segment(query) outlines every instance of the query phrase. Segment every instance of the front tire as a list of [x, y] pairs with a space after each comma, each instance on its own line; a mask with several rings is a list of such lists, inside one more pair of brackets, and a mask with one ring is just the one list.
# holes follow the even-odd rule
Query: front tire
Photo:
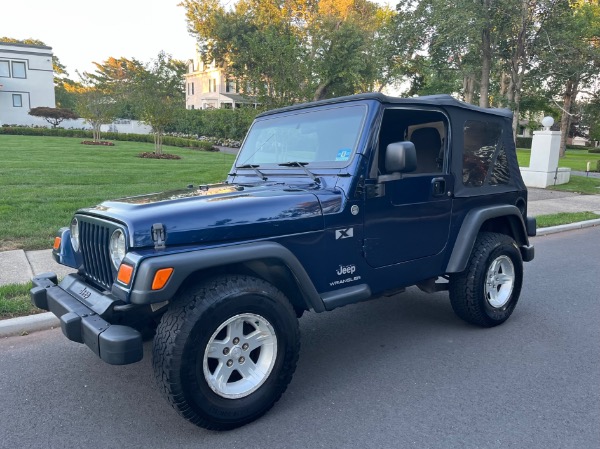
[[517, 304], [522, 286], [523, 274], [523, 264], [520, 252], [512, 238], [503, 234], [487, 232], [481, 232], [477, 238], [466, 268], [463, 272], [451, 276], [450, 280], [449, 293], [452, 307], [457, 316], [467, 322], [484, 327], [491, 327], [501, 324], [509, 318]]
[[177, 298], [162, 318], [154, 341], [153, 356], [154, 373], [161, 389], [174, 408], [184, 417], [198, 426], [214, 430], [225, 430], [241, 426], [256, 419], [268, 411], [281, 396], [292, 378], [299, 355], [300, 337], [296, 314], [286, 297], [272, 285], [255, 277], [230, 275], [216, 278], [189, 290]]

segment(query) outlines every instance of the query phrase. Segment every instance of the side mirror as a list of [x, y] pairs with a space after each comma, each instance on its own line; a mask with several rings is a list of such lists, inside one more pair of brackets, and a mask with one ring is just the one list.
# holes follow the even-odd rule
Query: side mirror
[[401, 142], [397, 142], [389, 144], [386, 149], [385, 158], [385, 171], [390, 174], [395, 173], [407, 173], [416, 170], [417, 162], [416, 152], [414, 144], [409, 141], [405, 141]]

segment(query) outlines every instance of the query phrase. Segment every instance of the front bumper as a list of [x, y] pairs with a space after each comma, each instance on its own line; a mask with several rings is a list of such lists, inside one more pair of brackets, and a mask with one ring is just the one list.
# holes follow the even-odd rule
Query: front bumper
[[70, 274], [57, 286], [57, 276], [53, 273], [45, 273], [35, 277], [32, 281], [34, 286], [30, 291], [31, 301], [38, 308], [50, 311], [60, 319], [62, 332], [69, 340], [85, 344], [97, 355], [106, 362], [113, 365], [121, 365], [139, 362], [143, 356], [142, 336], [138, 331], [130, 327], [121, 325], [112, 325], [100, 316], [110, 310], [113, 301], [84, 282], [78, 275]]

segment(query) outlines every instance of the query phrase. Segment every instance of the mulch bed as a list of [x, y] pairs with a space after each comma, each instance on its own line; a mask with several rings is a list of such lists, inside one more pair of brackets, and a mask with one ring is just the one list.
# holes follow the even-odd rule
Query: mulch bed
[[164, 153], [162, 154], [157, 154], [154, 152], [143, 152], [138, 154], [138, 157], [142, 158], [159, 159], [172, 159], [174, 160], [181, 159], [181, 157], [177, 155]]
[[116, 145], [112, 142], [106, 141], [82, 141], [81, 144], [88, 145], [93, 145], [108, 146], [112, 146]]

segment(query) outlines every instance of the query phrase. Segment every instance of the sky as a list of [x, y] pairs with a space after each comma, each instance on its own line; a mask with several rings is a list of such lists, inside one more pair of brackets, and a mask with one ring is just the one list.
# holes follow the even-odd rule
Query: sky
[[176, 6], [181, 0], [37, 0], [3, 0], [0, 9], [0, 37], [9, 37], [19, 39], [31, 38], [40, 40], [52, 48], [54, 53], [66, 67], [71, 79], [78, 79], [75, 70], [84, 71], [94, 71], [93, 62], [102, 62], [111, 57], [135, 58], [143, 62], [149, 62], [162, 50], [170, 54], [175, 58], [185, 60], [194, 58], [195, 52], [195, 40], [187, 31], [184, 8]]
[[[66, 68], [71, 78], [78, 81], [76, 70], [92, 72], [95, 68], [93, 62], [102, 62], [111, 57], [135, 58], [143, 63], [150, 62], [162, 50], [178, 59], [187, 60], [195, 57], [195, 40], [187, 31], [184, 7], [177, 6], [180, 0], [3, 0], [0, 9], [0, 37], [9, 37], [22, 40], [29, 38], [40, 40], [52, 48], [54, 54]], [[381, 4], [389, 4], [392, 0], [374, 0]]]

